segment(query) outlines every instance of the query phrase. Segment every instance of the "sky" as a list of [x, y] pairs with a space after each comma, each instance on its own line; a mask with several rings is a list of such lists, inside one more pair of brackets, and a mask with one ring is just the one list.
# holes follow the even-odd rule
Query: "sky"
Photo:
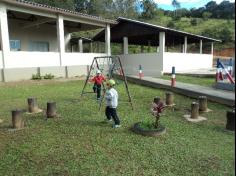
[[[181, 7], [181, 8], [185, 8], [189, 9], [193, 8], [197, 8], [205, 6], [208, 2], [213, 1], [211, 0], [178, 0], [179, 3], [180, 1]], [[171, 4], [172, 0], [154, 0], [158, 5], [158, 7], [166, 10], [173, 10], [173, 6]], [[222, 2], [224, 0], [215, 0], [218, 4]], [[235, 0], [228, 0], [231, 2], [235, 2]]]

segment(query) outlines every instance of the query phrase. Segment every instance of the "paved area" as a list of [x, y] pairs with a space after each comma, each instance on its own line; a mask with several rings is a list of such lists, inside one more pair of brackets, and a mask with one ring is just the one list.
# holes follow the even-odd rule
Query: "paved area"
[[200, 96], [207, 96], [209, 101], [217, 102], [226, 105], [231, 106], [235, 106], [235, 92], [220, 90], [214, 88], [201, 86], [190, 84], [183, 83], [179, 82], [176, 83], [176, 87], [171, 87], [171, 82], [167, 80], [159, 79], [160, 78], [144, 77], [141, 81], [138, 77], [134, 76], [128, 76], [127, 79], [129, 81], [138, 84], [155, 88], [159, 88], [169, 90], [186, 96], [194, 98], [198, 98]]

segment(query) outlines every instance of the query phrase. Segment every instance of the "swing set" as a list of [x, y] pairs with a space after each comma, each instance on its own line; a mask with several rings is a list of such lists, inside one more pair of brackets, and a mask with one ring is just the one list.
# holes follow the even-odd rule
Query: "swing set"
[[[89, 81], [95, 75], [98, 70], [100, 70], [103, 75], [106, 75], [106, 78], [109, 79], [114, 79], [117, 75], [121, 76], [121, 80], [123, 80], [125, 85], [126, 93], [128, 97], [128, 102], [130, 103], [132, 110], [134, 109], [131, 97], [129, 90], [127, 81], [122, 65], [121, 61], [119, 56], [106, 56], [102, 57], [96, 57], [94, 58], [90, 67], [89, 70], [84, 86], [82, 90], [81, 97], [85, 95], [86, 94], [93, 93], [95, 92], [87, 92], [85, 91]], [[103, 93], [100, 102], [99, 106], [99, 110], [101, 110], [102, 104], [104, 99], [106, 88], [104, 84], [105, 83], [102, 83]], [[119, 85], [118, 81], [117, 82]]]

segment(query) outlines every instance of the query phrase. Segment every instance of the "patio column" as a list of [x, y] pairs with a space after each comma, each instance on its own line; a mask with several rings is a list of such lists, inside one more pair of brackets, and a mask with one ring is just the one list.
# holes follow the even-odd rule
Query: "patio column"
[[187, 51], [188, 45], [187, 47], [188, 43], [187, 40], [187, 36], [185, 36], [184, 41], [184, 53], [187, 53]]
[[5, 81], [4, 68], [5, 70], [5, 61], [10, 52], [9, 35], [8, 25], [7, 12], [6, 6], [4, 4], [0, 4], [0, 31], [2, 51], [2, 63], [3, 67], [2, 74], [2, 80]]
[[105, 35], [105, 39], [106, 45], [105, 43], [106, 54], [109, 56], [111, 56], [111, 35], [110, 26], [108, 23], [106, 26]]
[[83, 53], [83, 40], [81, 39], [78, 40], [79, 52], [82, 53]]
[[128, 44], [129, 46], [128, 41], [128, 37], [124, 37], [123, 40], [123, 53], [124, 55], [128, 55], [129, 53], [129, 48]]
[[165, 50], [165, 32], [160, 32], [159, 35], [159, 52], [164, 54]]
[[64, 32], [64, 23], [63, 16], [59, 15], [58, 14], [57, 23], [57, 33], [58, 43], [60, 55], [60, 66], [62, 66], [63, 54], [64, 56], [65, 51], [65, 47]]
[[213, 56], [214, 52], [214, 43], [212, 41], [211, 46], [211, 53]]
[[203, 54], [203, 42], [204, 41], [200, 40], [200, 54]]

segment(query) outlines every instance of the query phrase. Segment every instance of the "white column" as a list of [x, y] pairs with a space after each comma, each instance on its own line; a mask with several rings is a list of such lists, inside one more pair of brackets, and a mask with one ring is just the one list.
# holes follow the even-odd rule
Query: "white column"
[[160, 32], [159, 35], [159, 52], [161, 59], [160, 57], [161, 61], [161, 75], [163, 75], [164, 64], [164, 60], [165, 46], [165, 32]]
[[165, 50], [165, 32], [160, 32], [159, 35], [159, 52], [164, 54]]
[[6, 6], [5, 5], [0, 3], [0, 34], [2, 50], [2, 63], [3, 67], [2, 72], [2, 78], [4, 82], [5, 80], [5, 70], [4, 72], [5, 66], [5, 61], [6, 61], [8, 56], [10, 52], [10, 45], [8, 25], [7, 12]]
[[57, 33], [58, 43], [60, 55], [60, 66], [62, 66], [63, 56], [65, 53], [65, 43], [64, 34], [65, 36], [64, 31], [64, 23], [63, 16], [59, 15], [58, 14], [57, 23]]
[[70, 46], [71, 34], [69, 33], [68, 32], [65, 36], [65, 51], [67, 52], [71, 52], [71, 44]]
[[211, 46], [211, 53], [213, 56], [214, 52], [214, 43], [212, 41]]
[[129, 50], [128, 37], [123, 37], [123, 53], [124, 55], [128, 55], [129, 54]]
[[203, 54], [203, 42], [204, 41], [200, 40], [200, 54]]
[[81, 39], [78, 40], [79, 52], [82, 53], [83, 53], [83, 40]]
[[111, 56], [111, 35], [110, 26], [111, 25], [107, 24], [105, 32], [105, 50], [107, 55], [110, 56]]
[[5, 67], [5, 60], [6, 60], [8, 55], [10, 51], [10, 46], [9, 42], [10, 44], [9, 35], [8, 25], [7, 12], [6, 7], [2, 4], [0, 4], [0, 25], [1, 41], [2, 50], [3, 58], [2, 56], [3, 61], [2, 59], [3, 65], [3, 70]]
[[185, 36], [184, 41], [184, 53], [187, 53], [188, 44], [187, 37], [188, 36]]

